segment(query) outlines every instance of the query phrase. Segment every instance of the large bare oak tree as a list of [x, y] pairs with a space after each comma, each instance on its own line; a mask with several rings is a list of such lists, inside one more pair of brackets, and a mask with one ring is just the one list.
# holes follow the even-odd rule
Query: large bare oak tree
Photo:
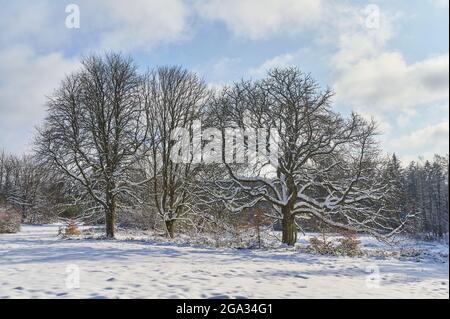
[[[247, 165], [234, 165], [224, 160], [224, 166], [232, 179], [225, 181], [214, 181], [215, 196], [222, 199], [232, 211], [238, 212], [253, 205], [259, 201], [265, 201], [273, 205], [273, 211], [267, 212], [271, 217], [281, 220], [282, 228], [282, 242], [293, 246], [297, 239], [297, 232], [301, 218], [315, 218], [332, 227], [353, 231], [364, 231], [375, 235], [392, 234], [397, 229], [389, 229], [387, 220], [391, 217], [385, 213], [383, 205], [383, 197], [389, 190], [389, 183], [381, 178], [378, 162], [378, 149], [375, 141], [376, 129], [375, 124], [353, 114], [347, 119], [334, 112], [331, 107], [332, 92], [328, 90], [322, 91], [313, 79], [294, 68], [270, 70], [266, 78], [256, 81], [240, 82], [231, 87], [226, 87], [214, 100], [210, 112], [216, 119], [215, 123], [224, 129], [230, 127], [241, 130], [242, 134], [262, 128], [276, 131], [277, 140], [266, 139], [270, 143], [278, 143], [278, 154], [266, 152], [267, 156], [258, 156], [256, 161], [247, 155]], [[244, 151], [248, 153], [251, 140], [246, 138], [246, 147]], [[266, 140], [255, 142], [265, 148]], [[275, 166], [270, 158], [274, 156], [278, 158]]]

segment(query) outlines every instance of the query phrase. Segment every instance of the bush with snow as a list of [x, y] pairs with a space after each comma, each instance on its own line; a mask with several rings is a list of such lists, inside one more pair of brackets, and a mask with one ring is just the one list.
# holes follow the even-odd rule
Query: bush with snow
[[324, 255], [335, 255], [348, 256], [352, 257], [361, 255], [362, 252], [359, 246], [361, 242], [357, 239], [355, 235], [349, 235], [345, 234], [342, 238], [338, 238], [337, 240], [327, 240], [324, 238], [322, 239], [315, 237], [310, 238], [309, 243], [307, 247], [307, 251], [311, 253], [316, 253]]

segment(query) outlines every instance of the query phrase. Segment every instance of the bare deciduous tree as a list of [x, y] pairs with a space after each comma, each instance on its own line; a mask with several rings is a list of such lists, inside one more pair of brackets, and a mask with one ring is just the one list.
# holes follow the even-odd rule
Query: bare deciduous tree
[[199, 120], [204, 106], [209, 94], [204, 82], [196, 75], [178, 67], [161, 67], [147, 75], [146, 86], [146, 100], [148, 104], [149, 128], [148, 146], [149, 162], [147, 166], [147, 176], [151, 181], [151, 194], [158, 212], [164, 222], [167, 234], [173, 238], [176, 220], [187, 220], [187, 216], [192, 210], [192, 206], [189, 202], [189, 184], [199, 170], [199, 166], [193, 163], [193, 154], [191, 149], [185, 161], [175, 162], [172, 157], [178, 155], [175, 147], [177, 138], [184, 138], [188, 136], [178, 136], [180, 127], [192, 132], [194, 121]]
[[[227, 88], [215, 99], [210, 112], [216, 116], [216, 123], [224, 128], [231, 127], [240, 129], [243, 133], [263, 128], [275, 130], [278, 136], [278, 165], [270, 165], [271, 153], [253, 160], [248, 157], [248, 165], [233, 165], [223, 160], [231, 178], [231, 182], [221, 184], [215, 181], [215, 196], [224, 199], [232, 211], [239, 211], [261, 200], [271, 203], [274, 209], [270, 216], [281, 220], [283, 232], [282, 242], [293, 246], [297, 239], [298, 221], [305, 216], [316, 218], [333, 227], [355, 231], [364, 231], [374, 234], [395, 232], [395, 229], [388, 229], [381, 199], [390, 188], [380, 177], [377, 161], [378, 152], [374, 138], [376, 132], [374, 123], [367, 122], [354, 113], [348, 120], [333, 112], [330, 105], [332, 94], [329, 90], [320, 91], [318, 84], [308, 75], [303, 74], [294, 68], [272, 70], [264, 80], [250, 82], [242, 82]], [[249, 201], [238, 201], [238, 194], [246, 194]], [[259, 140], [257, 144], [264, 148], [266, 141]], [[247, 153], [251, 141], [247, 140]]]
[[104, 58], [93, 56], [86, 58], [82, 61], [82, 70], [67, 77], [48, 102], [49, 110], [44, 126], [40, 129], [37, 144], [37, 154], [52, 167], [62, 171], [69, 177], [78, 182], [94, 201], [104, 208], [107, 237], [114, 238], [116, 213], [121, 195], [133, 196], [132, 187], [137, 183], [128, 179], [128, 174], [133, 171], [135, 164], [141, 156], [141, 147], [146, 139], [147, 129], [145, 111], [146, 107], [142, 97], [142, 81], [132, 61], [117, 54], [107, 54]]

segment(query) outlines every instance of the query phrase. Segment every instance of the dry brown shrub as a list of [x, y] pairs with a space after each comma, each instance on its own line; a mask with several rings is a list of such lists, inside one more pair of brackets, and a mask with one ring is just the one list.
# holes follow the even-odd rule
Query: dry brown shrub
[[81, 232], [75, 224], [71, 223], [72, 224], [67, 225], [64, 231], [65, 236], [77, 236], [81, 235]]

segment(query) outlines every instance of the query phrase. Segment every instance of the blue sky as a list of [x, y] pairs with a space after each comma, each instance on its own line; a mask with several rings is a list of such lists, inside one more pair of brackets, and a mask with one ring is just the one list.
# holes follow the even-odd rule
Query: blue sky
[[[143, 69], [159, 65], [178, 64], [199, 73], [213, 86], [220, 86], [242, 78], [257, 78], [263, 76], [267, 68], [294, 65], [314, 76], [323, 87], [330, 86], [335, 92], [335, 108], [345, 114], [353, 110], [377, 120], [381, 131], [380, 141], [385, 152], [396, 152], [405, 161], [422, 156], [429, 159], [434, 153], [448, 154], [449, 108], [449, 23], [448, 0], [347, 1], [289, 0], [94, 0], [64, 1], [41, 0], [31, 1], [0, 1], [0, 130], [0, 148], [17, 153], [27, 152], [31, 149], [34, 129], [45, 115], [45, 99], [65, 75], [77, 69], [79, 58], [83, 55], [113, 50], [121, 51], [134, 57]], [[80, 28], [68, 29], [65, 24], [68, 15], [65, 11], [68, 4], [76, 4], [80, 11]]]

